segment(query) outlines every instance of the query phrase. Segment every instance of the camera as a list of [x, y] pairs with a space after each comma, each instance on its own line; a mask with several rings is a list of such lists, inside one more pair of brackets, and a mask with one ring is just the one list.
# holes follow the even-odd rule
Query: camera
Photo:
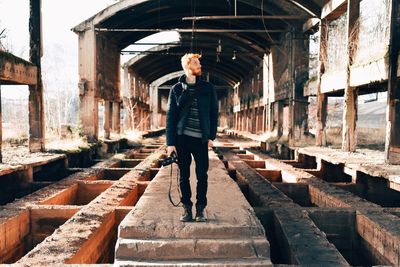
[[174, 150], [169, 157], [162, 159], [159, 160], [159, 162], [162, 166], [166, 166], [171, 164], [175, 162], [176, 163], [178, 162], [178, 158], [176, 153]]

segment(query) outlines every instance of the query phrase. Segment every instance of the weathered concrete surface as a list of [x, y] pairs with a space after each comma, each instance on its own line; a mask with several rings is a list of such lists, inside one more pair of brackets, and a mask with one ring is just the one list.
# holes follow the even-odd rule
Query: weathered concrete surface
[[310, 265], [323, 266], [348, 266], [346, 261], [333, 244], [328, 241], [325, 234], [317, 227], [309, 217], [306, 211], [294, 202], [260, 174], [246, 163], [240, 160], [238, 156], [231, 152], [224, 153], [224, 158], [228, 161], [228, 165], [236, 170], [236, 177], [239, 183], [247, 183], [249, 190], [249, 200], [252, 204], [257, 206], [257, 214], [263, 221], [264, 226], [270, 224], [263, 214], [265, 210], [272, 213], [272, 217], [270, 221], [273, 221], [270, 231], [276, 237], [277, 241], [276, 245], [285, 257], [284, 261], [292, 264], [308, 266]]
[[345, 167], [344, 172], [354, 176], [358, 172], [362, 172], [369, 175], [377, 177], [381, 177], [388, 180], [389, 187], [399, 191], [400, 187], [400, 179], [398, 179], [400, 171], [400, 166], [388, 164], [385, 163], [384, 152], [365, 149], [358, 149], [357, 152], [346, 152], [336, 149], [325, 147], [305, 147], [296, 149], [298, 154], [303, 154], [315, 157], [319, 160], [323, 160], [335, 164], [344, 164]]
[[[16, 262], [16, 266], [58, 266], [71, 263], [77, 263], [112, 262], [114, 247], [116, 240], [117, 226], [136, 202], [138, 197], [138, 186], [136, 182], [147, 180], [150, 175], [150, 170], [160, 157], [165, 153], [163, 147], [144, 160], [133, 169], [115, 181], [105, 180], [98, 180], [108, 178], [108, 174], [102, 174], [106, 169], [88, 169], [74, 174], [56, 183], [37, 191], [21, 200], [15, 201], [5, 206], [5, 209], [0, 211], [0, 233], [11, 228], [6, 241], [0, 239], [0, 244], [14, 244], [18, 246], [23, 240], [31, 234], [35, 241], [43, 241], [25, 255], [26, 250], [19, 253], [9, 262]], [[43, 201], [56, 197], [63, 198], [62, 194], [68, 197], [68, 190], [77, 185], [82, 187], [81, 197], [88, 198], [81, 203], [91, 202], [86, 205], [63, 205], [68, 208], [63, 217], [57, 217], [55, 212], [51, 212], [51, 205], [41, 205]], [[35, 226], [38, 218], [32, 217], [35, 213], [45, 219], [57, 219], [61, 225], [50, 236], [48, 231], [29, 232], [31, 226]], [[108, 163], [101, 166], [108, 166], [115, 163], [116, 158], [129, 156], [134, 152], [128, 151], [127, 153], [115, 155]], [[108, 188], [98, 188], [92, 191], [86, 186], [105, 186]], [[61, 205], [53, 205], [56, 209]], [[20, 218], [27, 215], [28, 219]], [[62, 209], [56, 210], [59, 214]], [[41, 213], [36, 212], [39, 208]]]
[[318, 178], [292, 166], [279, 161], [262, 154], [256, 154], [255, 159], [264, 159], [266, 168], [273, 169], [280, 169], [283, 177], [286, 174], [294, 177], [294, 181], [308, 184], [311, 203], [319, 207], [346, 208], [353, 208], [357, 210], [356, 221], [357, 232], [361, 239], [362, 246], [368, 252], [372, 262], [396, 266], [400, 265], [400, 254], [399, 250], [400, 240], [399, 233], [400, 218], [394, 215], [390, 214], [390, 210], [386, 210], [378, 205], [368, 201]]
[[[265, 232], [254, 211], [246, 200], [236, 184], [228, 175], [223, 164], [217, 157], [214, 152], [210, 151], [209, 178], [206, 214], [209, 220], [205, 223], [191, 222], [185, 223], [178, 221], [182, 211], [182, 207], [173, 207], [167, 197], [169, 183], [170, 167], [162, 168], [150, 184], [134, 208], [119, 225], [119, 237], [116, 247], [116, 264], [127, 266], [136, 264], [149, 266], [163, 263], [171, 266], [178, 265], [212, 265], [218, 266], [229, 264], [265, 266], [271, 264], [269, 257], [269, 244], [265, 236]], [[196, 181], [194, 168], [196, 164], [192, 160], [191, 173], [192, 199], [195, 200], [195, 189]], [[173, 186], [174, 200], [178, 199], [175, 181]], [[173, 165], [173, 176], [176, 177], [177, 165]], [[195, 206], [192, 210], [195, 214]]]

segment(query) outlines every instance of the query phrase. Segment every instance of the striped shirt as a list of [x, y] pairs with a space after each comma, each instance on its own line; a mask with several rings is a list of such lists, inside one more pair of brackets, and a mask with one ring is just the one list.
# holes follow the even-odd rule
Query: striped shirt
[[[200, 126], [199, 114], [198, 107], [197, 97], [195, 96], [188, 111], [189, 112], [186, 125], [183, 131], [183, 134], [194, 137], [201, 138], [202, 134]], [[188, 89], [190, 94], [194, 94], [195, 92], [195, 84], [188, 84], [187, 91]]]

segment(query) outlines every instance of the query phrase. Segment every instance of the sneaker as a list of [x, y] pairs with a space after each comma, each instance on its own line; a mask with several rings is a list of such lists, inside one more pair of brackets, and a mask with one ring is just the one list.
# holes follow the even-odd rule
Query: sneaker
[[197, 208], [196, 212], [196, 216], [195, 218], [196, 222], [206, 222], [207, 220], [205, 216], [204, 215], [204, 207], [200, 207], [198, 208]]
[[183, 205], [184, 211], [183, 215], [180, 217], [180, 221], [184, 222], [188, 222], [193, 220], [192, 213], [192, 208], [191, 206]]

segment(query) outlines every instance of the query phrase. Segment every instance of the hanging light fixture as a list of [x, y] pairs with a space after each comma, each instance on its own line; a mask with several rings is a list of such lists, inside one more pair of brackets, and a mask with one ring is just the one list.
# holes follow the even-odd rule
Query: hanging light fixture
[[218, 43], [216, 50], [216, 58], [217, 62], [220, 62], [220, 53], [222, 52], [222, 48], [221, 41], [219, 38]]
[[233, 53], [232, 60], [236, 60], [236, 50], [234, 50]]

